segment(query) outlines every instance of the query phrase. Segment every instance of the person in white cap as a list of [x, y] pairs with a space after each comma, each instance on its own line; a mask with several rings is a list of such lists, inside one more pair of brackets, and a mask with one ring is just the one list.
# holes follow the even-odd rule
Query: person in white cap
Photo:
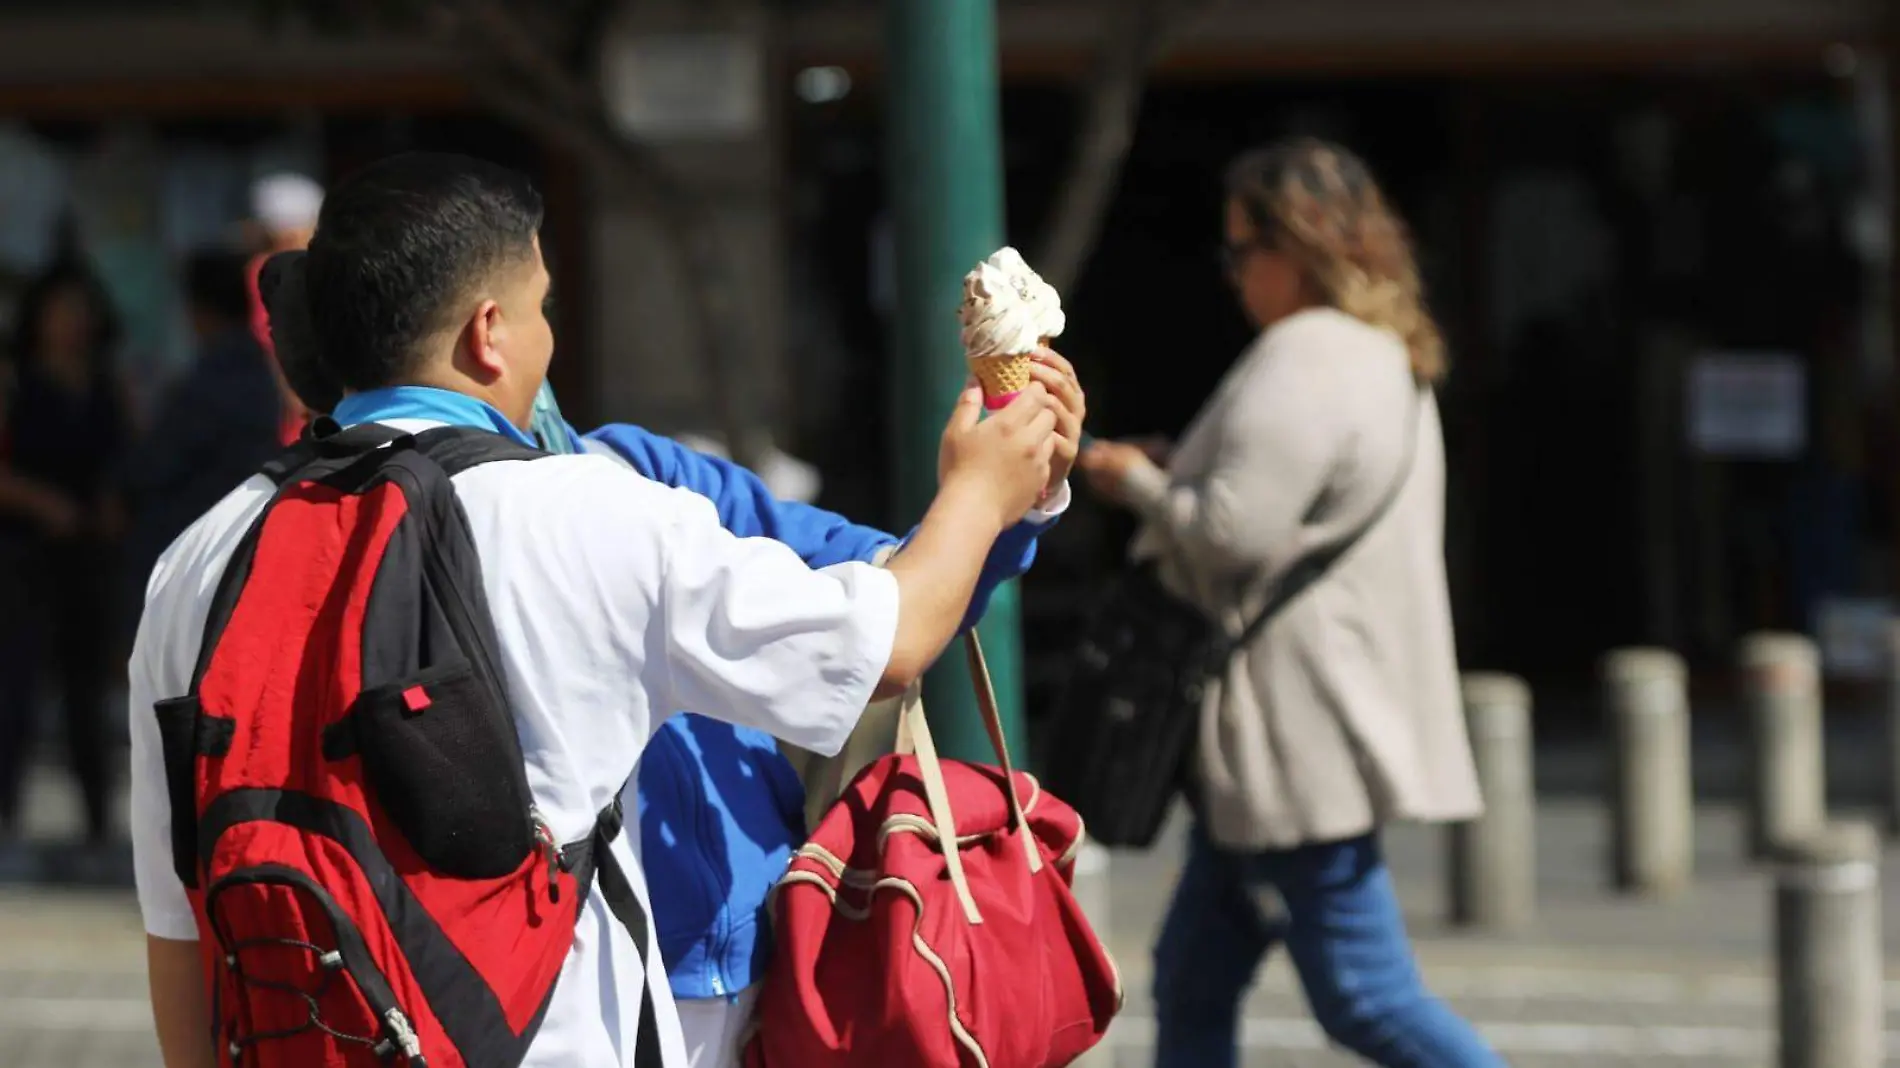
[[277, 377], [282, 408], [281, 435], [286, 445], [297, 438], [310, 415], [286, 382], [277, 361], [269, 323], [269, 313], [259, 289], [259, 274], [265, 261], [274, 253], [305, 249], [316, 227], [324, 195], [321, 185], [308, 177], [293, 173], [275, 173], [258, 180], [252, 187], [252, 212], [257, 227], [262, 231], [262, 249], [251, 259], [248, 270], [250, 301], [250, 326], [257, 341], [271, 357], [271, 365]]
[[252, 187], [252, 214], [264, 233], [271, 252], [305, 249], [315, 229], [324, 194], [321, 185], [304, 175], [292, 173], [276, 173], [258, 180]]

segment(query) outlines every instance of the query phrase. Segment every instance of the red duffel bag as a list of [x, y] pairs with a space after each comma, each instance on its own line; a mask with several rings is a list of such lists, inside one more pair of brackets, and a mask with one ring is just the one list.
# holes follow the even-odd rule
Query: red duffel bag
[[918, 702], [910, 702], [900, 717], [897, 752], [866, 766], [834, 804], [774, 890], [771, 906], [777, 954], [762, 988], [747, 1068], [1050, 1068], [1068, 1064], [1098, 1042], [1123, 1002], [1119, 973], [1070, 891], [1074, 860], [1084, 839], [1081, 820], [1069, 806], [1042, 791], [1033, 776], [1012, 769], [980, 647], [971, 636], [965, 646], [982, 713], [1002, 769], [938, 759]]

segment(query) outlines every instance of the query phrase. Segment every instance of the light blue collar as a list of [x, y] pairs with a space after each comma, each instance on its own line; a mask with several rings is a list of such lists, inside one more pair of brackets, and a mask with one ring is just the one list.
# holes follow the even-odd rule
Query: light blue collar
[[350, 394], [335, 407], [332, 417], [343, 426], [408, 419], [491, 430], [524, 445], [535, 446], [534, 440], [491, 405], [468, 395], [438, 388], [418, 386], [398, 386]]

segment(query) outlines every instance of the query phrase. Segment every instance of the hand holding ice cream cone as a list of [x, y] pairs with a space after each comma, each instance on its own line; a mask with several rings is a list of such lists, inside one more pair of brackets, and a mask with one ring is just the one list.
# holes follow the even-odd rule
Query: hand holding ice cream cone
[[981, 399], [976, 389], [966, 391], [948, 423], [939, 451], [940, 498], [946, 495], [989, 503], [998, 509], [993, 515], [999, 530], [1016, 522], [1040, 498], [1046, 487], [1054, 451], [1060, 440], [1055, 432], [1058, 416], [1038, 385], [1025, 388], [1019, 400], [988, 418], [981, 418]]

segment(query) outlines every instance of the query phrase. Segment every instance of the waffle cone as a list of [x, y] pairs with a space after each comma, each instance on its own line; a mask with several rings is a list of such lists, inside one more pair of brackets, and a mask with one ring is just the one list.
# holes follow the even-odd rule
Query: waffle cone
[[1033, 361], [1033, 354], [1023, 353], [975, 357], [969, 358], [969, 366], [982, 388], [985, 395], [992, 398], [1006, 396], [1019, 392], [1028, 386], [1031, 380], [1030, 371]]

